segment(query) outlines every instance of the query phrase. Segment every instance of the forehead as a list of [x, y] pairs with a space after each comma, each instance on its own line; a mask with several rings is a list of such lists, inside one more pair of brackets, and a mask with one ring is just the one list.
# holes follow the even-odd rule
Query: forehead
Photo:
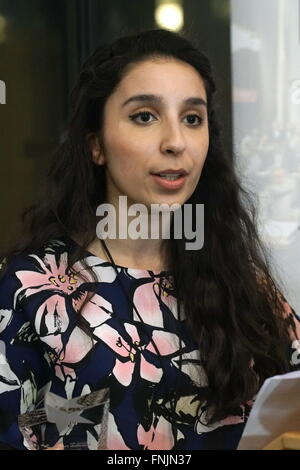
[[134, 93], [156, 93], [170, 95], [177, 95], [181, 94], [186, 95], [198, 94], [204, 98], [206, 97], [204, 82], [197, 70], [189, 64], [179, 60], [158, 58], [156, 59], [149, 59], [137, 64], [132, 65], [121, 81], [116, 91], [120, 95], [125, 96]]

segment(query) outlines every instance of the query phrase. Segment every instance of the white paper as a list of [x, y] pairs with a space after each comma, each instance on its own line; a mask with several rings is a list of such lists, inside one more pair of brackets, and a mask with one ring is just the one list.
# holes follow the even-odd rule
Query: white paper
[[257, 395], [237, 450], [259, 450], [285, 432], [300, 432], [300, 371], [297, 371], [271, 377], [266, 380]]

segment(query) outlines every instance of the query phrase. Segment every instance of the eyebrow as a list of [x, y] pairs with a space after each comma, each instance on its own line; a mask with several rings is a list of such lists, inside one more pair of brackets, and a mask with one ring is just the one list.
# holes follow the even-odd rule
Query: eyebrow
[[[159, 95], [149, 94], [141, 94], [130, 97], [122, 104], [122, 107], [124, 107], [128, 104], [132, 102], [139, 102], [157, 104], [161, 104], [163, 101], [163, 97]], [[191, 106], [199, 106], [203, 105], [203, 106], [207, 107], [207, 104], [205, 100], [199, 97], [189, 97], [183, 101], [183, 104]]]

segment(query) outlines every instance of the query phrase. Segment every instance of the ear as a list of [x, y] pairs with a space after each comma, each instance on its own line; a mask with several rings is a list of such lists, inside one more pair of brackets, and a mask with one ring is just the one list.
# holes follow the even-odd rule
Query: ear
[[87, 140], [88, 147], [92, 155], [92, 159], [95, 164], [100, 165], [104, 165], [105, 163], [105, 159], [102, 148], [100, 144], [99, 137], [94, 133], [88, 133], [86, 137], [86, 142]]

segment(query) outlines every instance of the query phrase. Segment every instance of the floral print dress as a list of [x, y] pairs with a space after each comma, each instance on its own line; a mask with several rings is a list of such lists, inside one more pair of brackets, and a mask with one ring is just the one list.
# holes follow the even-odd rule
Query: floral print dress
[[[184, 314], [178, 319], [176, 302], [171, 273], [164, 271], [159, 273], [117, 266], [118, 276], [110, 263], [86, 251], [85, 260], [97, 277], [97, 283], [79, 262], [73, 265], [87, 276], [87, 282], [67, 271], [68, 255], [76, 244], [68, 236], [50, 241], [32, 254], [15, 256], [0, 281], [0, 443], [25, 451], [28, 447], [18, 426], [17, 416], [34, 409], [46, 390], [69, 400], [106, 387], [110, 389], [110, 403], [106, 448], [115, 450], [224, 449], [236, 449], [253, 402], [242, 404], [238, 413], [210, 426], [205, 425], [205, 409], [202, 397], [208, 382], [201, 364], [200, 355], [186, 328]], [[294, 316], [300, 338], [300, 321], [285, 301], [285, 313], [288, 318]], [[82, 304], [89, 292], [94, 294], [78, 314]], [[141, 317], [138, 316], [127, 296], [133, 301]], [[78, 323], [79, 314], [84, 327]], [[203, 411], [199, 421], [199, 409]]]

